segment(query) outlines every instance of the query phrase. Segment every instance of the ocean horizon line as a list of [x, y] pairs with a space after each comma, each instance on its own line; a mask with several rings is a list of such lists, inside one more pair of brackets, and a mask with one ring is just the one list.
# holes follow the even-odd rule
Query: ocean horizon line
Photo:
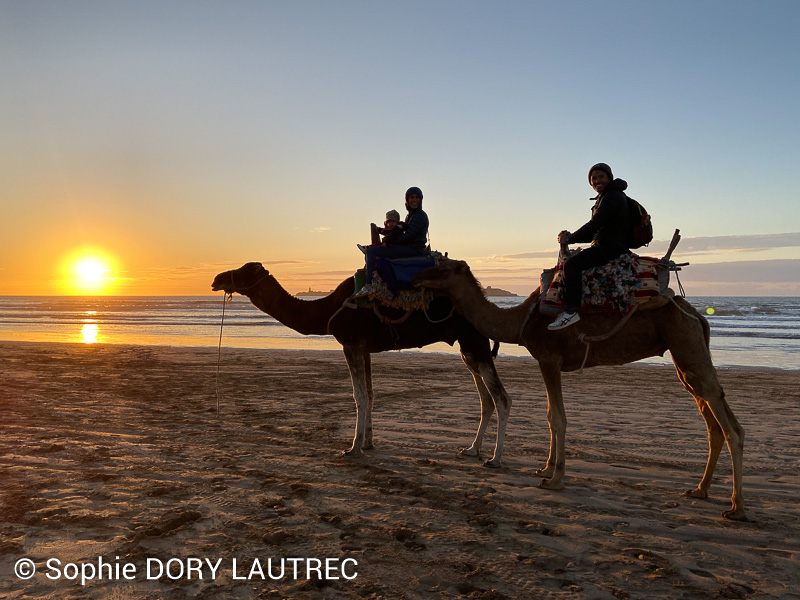
[[[219, 297], [219, 292], [208, 294], [97, 294], [93, 295], [85, 294], [0, 294], [0, 298], [89, 298], [93, 299], [104, 298], [212, 298]], [[800, 298], [800, 294], [783, 294], [779, 295], [773, 294], [764, 295], [744, 294], [686, 294], [684, 298]], [[290, 295], [309, 295], [309, 291], [299, 291]], [[325, 292], [320, 292], [318, 297], [324, 297], [333, 291]], [[519, 294], [510, 297], [524, 298], [528, 296]], [[509, 296], [499, 295], [490, 297], [504, 298]], [[239, 297], [246, 297], [240, 293]]]

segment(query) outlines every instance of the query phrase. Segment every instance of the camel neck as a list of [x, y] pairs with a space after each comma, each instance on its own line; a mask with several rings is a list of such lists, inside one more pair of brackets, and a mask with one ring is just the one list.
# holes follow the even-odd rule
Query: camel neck
[[538, 288], [521, 304], [514, 307], [502, 308], [487, 299], [480, 289], [476, 288], [451, 296], [457, 310], [469, 320], [479, 332], [493, 340], [501, 342], [519, 344], [522, 328], [539, 296]]
[[288, 293], [273, 276], [269, 276], [256, 287], [248, 297], [257, 308], [273, 317], [284, 325], [304, 335], [328, 335], [328, 322], [331, 316], [341, 307], [343, 303], [354, 291], [354, 283], [352, 278], [345, 280], [329, 295], [316, 300], [301, 300]]

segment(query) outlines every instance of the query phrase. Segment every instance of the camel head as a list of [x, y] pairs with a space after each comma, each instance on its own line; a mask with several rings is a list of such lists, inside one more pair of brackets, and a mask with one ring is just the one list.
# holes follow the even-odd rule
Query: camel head
[[222, 290], [229, 294], [236, 292], [240, 293], [253, 288], [261, 281], [270, 275], [260, 262], [250, 262], [237, 269], [220, 273], [215, 277], [211, 287], [213, 291], [218, 291]]
[[464, 284], [466, 282], [480, 285], [472, 274], [469, 265], [464, 261], [448, 259], [442, 259], [437, 266], [426, 269], [418, 273], [413, 280], [413, 285], [418, 288], [425, 288], [433, 290], [442, 290], [447, 291]]

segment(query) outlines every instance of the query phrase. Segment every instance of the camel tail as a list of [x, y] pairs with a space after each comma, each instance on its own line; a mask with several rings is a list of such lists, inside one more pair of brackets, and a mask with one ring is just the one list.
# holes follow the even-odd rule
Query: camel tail
[[496, 359], [498, 355], [500, 344], [500, 342], [496, 341], [494, 341], [491, 352], [492, 359]]

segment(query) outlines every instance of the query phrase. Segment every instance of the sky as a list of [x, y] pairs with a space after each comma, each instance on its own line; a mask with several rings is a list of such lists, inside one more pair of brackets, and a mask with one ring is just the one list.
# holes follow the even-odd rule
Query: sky
[[0, 295], [87, 293], [88, 279], [96, 278], [94, 292], [127, 295], [207, 295], [216, 273], [260, 260], [292, 293], [306, 289], [329, 290], [364, 264], [356, 244], [369, 241], [369, 222], [381, 222], [390, 208], [403, 212], [404, 191], [410, 186], [422, 187], [433, 249], [467, 261], [484, 284], [526, 295], [537, 286], [541, 270], [555, 264], [558, 231], [576, 229], [590, 218], [588, 167], [606, 161], [652, 215], [656, 240], [640, 254], [662, 256], [676, 228], [683, 237], [672, 258], [689, 264], [679, 275], [688, 295], [800, 295], [800, 214], [793, 191], [800, 160], [800, 35], [800, 4], [793, 0], [761, 2], [730, 0], [649, 2], [413, 0], [116, 1], [0, 0], [0, 232], [6, 250], [0, 256]]

